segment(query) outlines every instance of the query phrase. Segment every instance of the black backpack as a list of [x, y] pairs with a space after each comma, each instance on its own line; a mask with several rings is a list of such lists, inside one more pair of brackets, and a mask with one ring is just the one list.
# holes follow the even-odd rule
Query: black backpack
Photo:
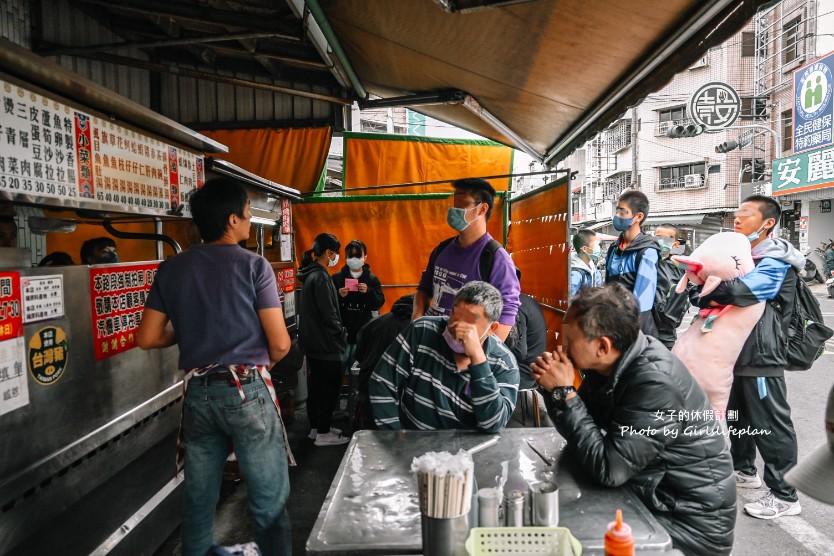
[[788, 329], [787, 370], [809, 370], [816, 359], [820, 357], [824, 351], [826, 341], [834, 335], [834, 330], [824, 325], [819, 303], [802, 278], [797, 276], [797, 286]]

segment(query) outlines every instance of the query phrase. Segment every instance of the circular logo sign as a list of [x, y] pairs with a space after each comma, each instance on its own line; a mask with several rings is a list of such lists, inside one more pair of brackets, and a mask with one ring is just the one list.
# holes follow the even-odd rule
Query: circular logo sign
[[798, 114], [805, 120], [816, 118], [827, 108], [831, 96], [832, 86], [832, 76], [829, 67], [823, 63], [813, 63], [804, 69], [797, 77], [797, 82], [795, 103]]
[[63, 374], [67, 365], [69, 348], [65, 332], [61, 328], [50, 326], [41, 329], [33, 335], [29, 342], [28, 357], [28, 364], [31, 375], [39, 384], [46, 385], [54, 384]]
[[690, 117], [697, 123], [704, 125], [709, 131], [729, 127], [734, 123], [740, 113], [741, 103], [739, 95], [730, 85], [719, 82], [713, 82], [702, 86], [690, 98], [688, 108]]

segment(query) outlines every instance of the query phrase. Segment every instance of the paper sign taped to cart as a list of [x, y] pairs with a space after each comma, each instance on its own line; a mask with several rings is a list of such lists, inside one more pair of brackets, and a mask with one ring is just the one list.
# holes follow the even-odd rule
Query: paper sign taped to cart
[[4, 414], [29, 404], [28, 385], [25, 362], [26, 356], [24, 347], [20, 276], [19, 272], [1, 272], [0, 277], [0, 415]]
[[136, 333], [148, 293], [156, 274], [159, 263], [124, 264], [90, 268], [90, 290], [93, 330], [93, 339], [96, 360], [101, 360], [136, 347]]

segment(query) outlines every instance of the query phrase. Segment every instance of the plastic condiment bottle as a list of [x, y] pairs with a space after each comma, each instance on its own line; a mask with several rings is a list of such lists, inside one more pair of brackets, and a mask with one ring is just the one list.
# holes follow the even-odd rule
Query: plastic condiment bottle
[[635, 543], [630, 526], [623, 522], [622, 513], [622, 509], [616, 509], [616, 521], [609, 523], [604, 542], [604, 549], [606, 556], [634, 556], [635, 552]]

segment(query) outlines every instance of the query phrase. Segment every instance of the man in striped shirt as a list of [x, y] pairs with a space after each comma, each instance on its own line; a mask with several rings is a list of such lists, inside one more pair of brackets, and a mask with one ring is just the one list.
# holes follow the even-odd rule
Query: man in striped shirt
[[397, 337], [377, 365], [369, 383], [369, 392], [374, 420], [379, 429], [388, 430], [411, 429], [426, 430], [449, 429], [475, 429], [488, 433], [500, 431], [510, 419], [515, 405], [519, 380], [519, 370], [515, 357], [495, 334], [502, 309], [502, 299], [499, 290], [485, 282], [475, 281], [465, 285], [457, 292], [451, 317], [425, 317], [415, 320]]

